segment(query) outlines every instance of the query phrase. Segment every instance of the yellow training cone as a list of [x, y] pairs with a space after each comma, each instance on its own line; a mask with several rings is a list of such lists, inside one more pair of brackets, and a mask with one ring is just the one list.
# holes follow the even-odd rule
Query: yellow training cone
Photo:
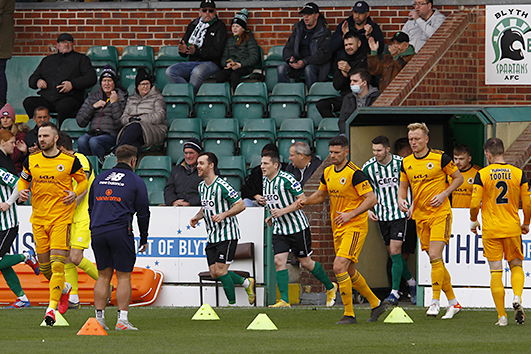
[[[59, 312], [60, 311], [55, 311], [56, 322], [54, 323], [53, 327], [69, 326], [69, 324], [66, 320]], [[40, 325], [41, 327], [45, 327], [47, 326], [45, 322], [45, 320], [44, 319]]]
[[395, 307], [384, 320], [384, 323], [413, 323], [413, 321], [404, 310], [400, 307]]
[[247, 328], [247, 330], [279, 330], [276, 326], [271, 320], [265, 313], [259, 313]]
[[221, 319], [219, 317], [214, 310], [209, 304], [203, 304], [194, 315], [191, 320], [217, 320]]

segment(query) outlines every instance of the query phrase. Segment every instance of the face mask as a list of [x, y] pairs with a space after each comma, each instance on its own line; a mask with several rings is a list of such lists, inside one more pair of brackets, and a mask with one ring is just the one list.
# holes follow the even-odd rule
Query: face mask
[[359, 85], [350, 85], [351, 91], [355, 94], [359, 93], [360, 91], [361, 93], [361, 86]]

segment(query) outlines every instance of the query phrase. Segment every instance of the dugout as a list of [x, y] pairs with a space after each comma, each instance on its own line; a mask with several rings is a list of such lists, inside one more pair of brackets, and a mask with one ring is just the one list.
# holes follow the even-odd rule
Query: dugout
[[[371, 140], [378, 135], [384, 135], [388, 137], [392, 145], [399, 138], [407, 136], [407, 124], [415, 122], [425, 122], [430, 130], [430, 147], [451, 152], [454, 145], [459, 143], [468, 145], [471, 149], [474, 163], [483, 167], [485, 163], [482, 146], [487, 138], [496, 136], [502, 139], [507, 149], [531, 122], [531, 106], [504, 106], [498, 107], [476, 106], [439, 106], [405, 107], [368, 107], [362, 108], [353, 113], [346, 122], [347, 136], [350, 142], [351, 160], [357, 165], [361, 167], [365, 161], [372, 157]], [[360, 270], [368, 280], [371, 288], [384, 288], [389, 286], [385, 265], [386, 251], [377, 227], [374, 223], [370, 223], [369, 232], [359, 263]], [[416, 257], [409, 257], [410, 270], [414, 269]]]

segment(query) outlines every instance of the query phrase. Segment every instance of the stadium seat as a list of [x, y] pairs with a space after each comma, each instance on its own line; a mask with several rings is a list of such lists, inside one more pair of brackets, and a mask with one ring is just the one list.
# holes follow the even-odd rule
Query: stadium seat
[[230, 91], [230, 84], [226, 82], [227, 83], [206, 83], [202, 84], [195, 98], [195, 112], [197, 117], [201, 118], [209, 116], [227, 116], [230, 109], [231, 98]]
[[91, 46], [87, 51], [86, 55], [90, 58], [92, 66], [96, 71], [97, 76], [101, 75], [102, 68], [108, 65], [112, 66], [116, 70], [118, 67], [118, 51], [116, 47], [112, 46]]
[[259, 57], [260, 59], [258, 64], [254, 67], [253, 68], [253, 72], [252, 70], [251, 74], [245, 75], [241, 77], [242, 82], [256, 82], [253, 80], [251, 81], [252, 77], [252, 75], [257, 73], [263, 75], [264, 75], [264, 53], [263, 48], [259, 45], [258, 44], [259, 52]]
[[180, 55], [178, 50], [178, 46], [164, 46], [160, 48], [154, 63], [155, 69], [155, 78], [156, 86], [161, 89], [165, 88], [166, 84], [168, 84], [168, 79], [165, 72], [168, 67], [178, 62], [188, 61], [188, 58]]
[[220, 172], [220, 176], [230, 184], [235, 190], [239, 192], [245, 176], [245, 164], [244, 160], [242, 156], [218, 156], [218, 168]]
[[103, 164], [101, 170], [101, 172], [112, 169], [117, 163], [117, 159], [115, 155], [109, 155], [107, 156], [106, 156]]
[[149, 72], [153, 73], [154, 63], [154, 59], [153, 48], [149, 46], [126, 46], [118, 63], [120, 80], [123, 87], [129, 87], [130, 84], [135, 82], [135, 78], [139, 67], [145, 67]]
[[[167, 178], [160, 176], [140, 176], [145, 183], [147, 188], [150, 205], [158, 205], [160, 200], [160, 194], [163, 193]], [[162, 196], [162, 203], [164, 203], [163, 195]]]
[[314, 134], [314, 130], [313, 121], [308, 118], [300, 118], [298, 119], [287, 119], [283, 121], [279, 131], [277, 133], [277, 145], [281, 157], [283, 161], [287, 161], [289, 156], [289, 148], [291, 144], [297, 141], [305, 141], [310, 147], [313, 146]]
[[264, 67], [266, 80], [266, 84], [269, 92], [273, 91], [273, 87], [277, 84], [278, 79], [277, 66], [284, 63], [282, 56], [284, 46], [273, 46], [270, 48], [264, 63]]
[[93, 155], [88, 155], [90, 156], [86, 156], [89, 161], [91, 165], [95, 175], [98, 175], [100, 172], [100, 162], [98, 157]]
[[157, 189], [151, 190], [150, 185], [152, 185], [148, 183], [147, 185], [148, 191], [149, 204], [153, 206], [165, 205], [164, 196], [164, 190], [161, 190]]
[[251, 165], [254, 158], [261, 155], [262, 148], [267, 144], [274, 143], [276, 136], [276, 122], [272, 119], [260, 119], [256, 120], [247, 120], [244, 124], [240, 137], [240, 153], [244, 157], [247, 164]]
[[320, 121], [319, 125], [315, 134], [315, 147], [316, 153], [323, 161], [327, 157], [329, 153], [328, 146], [329, 140], [339, 134], [338, 121], [340, 120], [337, 118], [325, 118]]
[[338, 96], [341, 94], [333, 87], [333, 82], [316, 82], [311, 86], [306, 99], [306, 110], [308, 118], [312, 118], [314, 121], [314, 126], [318, 127], [319, 123], [323, 117], [322, 118], [320, 114], [316, 107], [316, 103], [320, 100], [324, 98], [328, 98]]
[[267, 88], [265, 83], [261, 82], [256, 82], [250, 83], [242, 82], [236, 88], [232, 100], [232, 113], [234, 118], [238, 119], [242, 126], [245, 119], [262, 118], [267, 110]]
[[281, 124], [282, 120], [289, 118], [296, 118], [302, 116], [304, 108], [305, 96], [305, 83], [279, 83], [276, 84], [270, 97], [269, 98], [269, 116], [275, 119], [278, 128]]
[[203, 147], [205, 151], [210, 151], [215, 152], [218, 156], [222, 155], [231, 156], [235, 153], [239, 137], [239, 125], [237, 119], [230, 119], [214, 119], [209, 121], [204, 132], [203, 143]]
[[24, 99], [29, 96], [37, 96], [37, 90], [31, 89], [28, 85], [28, 79], [37, 67], [44, 56], [14, 56], [9, 60], [7, 60], [7, 64], [5, 72], [9, 85], [7, 93], [7, 100], [13, 107], [17, 115], [25, 115], [26, 113], [22, 103]]
[[188, 139], [195, 138], [201, 141], [202, 135], [201, 119], [190, 118], [188, 119], [174, 119], [170, 125], [167, 136], [167, 153], [171, 158], [173, 163], [178, 163], [184, 157], [183, 152], [183, 145]]
[[166, 103], [166, 109], [168, 121], [179, 118], [185, 118], [190, 117], [193, 109], [194, 99], [193, 86], [188, 83], [171, 83], [166, 85], [162, 91], [162, 94]]
[[211, 116], [207, 116], [209, 117], [195, 118], [202, 121], [202, 125], [203, 131], [207, 128], [206, 127], [211, 120], [225, 119], [229, 119], [227, 117]]
[[170, 156], [152, 156], [148, 155], [143, 157], [135, 171], [139, 176], [162, 176], [168, 178], [171, 173], [172, 164]]
[[72, 139], [74, 150], [77, 150], [77, 142], [79, 137], [84, 134], [89, 130], [88, 126], [83, 128], [78, 125], [76, 119], [74, 118], [68, 118], [63, 121], [60, 127], [60, 130], [68, 134]]

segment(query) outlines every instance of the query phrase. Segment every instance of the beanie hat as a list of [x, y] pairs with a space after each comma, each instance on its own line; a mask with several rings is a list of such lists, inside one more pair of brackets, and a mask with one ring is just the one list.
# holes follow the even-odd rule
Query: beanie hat
[[139, 87], [138, 86], [142, 81], [147, 80], [153, 85], [153, 80], [154, 82], [152, 75], [147, 71], [145, 67], [141, 67], [137, 70], [137, 74], [135, 78], [135, 87]]
[[116, 72], [112, 66], [110, 65], [105, 65], [107, 66], [103, 67], [102, 72], [99, 79], [100, 85], [102, 81], [102, 79], [107, 77], [112, 79], [114, 82], [116, 86], [117, 82], [117, 77]]
[[3, 107], [0, 111], [0, 117], [7, 116], [11, 117], [14, 121], [16, 118], [15, 111], [13, 107], [8, 103], [3, 106]]
[[200, 141], [199, 140], [195, 138], [192, 138], [184, 142], [183, 147], [183, 152], [184, 150], [185, 149], [190, 148], [194, 150], [199, 153], [203, 152], [203, 148]]
[[244, 8], [245, 9], [240, 10], [235, 16], [232, 22], [232, 24], [236, 23], [245, 29], [247, 29], [247, 23], [249, 14], [248, 10]]

